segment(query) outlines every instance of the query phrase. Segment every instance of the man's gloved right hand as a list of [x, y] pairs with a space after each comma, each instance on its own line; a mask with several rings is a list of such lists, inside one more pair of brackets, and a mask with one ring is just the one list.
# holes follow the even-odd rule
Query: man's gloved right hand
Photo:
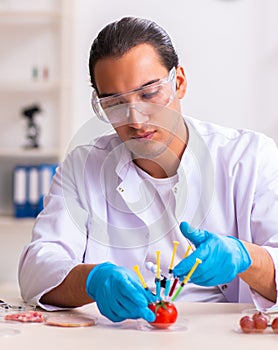
[[128, 319], [133, 319], [142, 318], [149, 322], [155, 321], [155, 314], [148, 308], [148, 304], [155, 301], [155, 298], [150, 291], [146, 291], [140, 283], [139, 279], [134, 272], [124, 267], [115, 265], [111, 263], [107, 262], [98, 265], [91, 270], [87, 278], [86, 285], [86, 291], [96, 302], [100, 312], [109, 319], [115, 322], [119, 322]]
[[249, 268], [252, 262], [251, 258], [247, 249], [241, 241], [235, 237], [212, 233], [208, 231], [195, 229], [186, 222], [181, 222], [180, 227], [181, 231], [185, 237], [191, 241], [195, 245], [196, 249], [193, 253], [176, 265], [173, 270], [173, 274], [183, 279], [189, 272], [197, 258], [201, 259], [202, 263], [197, 269], [191, 278], [191, 282], [204, 286], [217, 286], [217, 285], [231, 282], [238, 274], [243, 272]]

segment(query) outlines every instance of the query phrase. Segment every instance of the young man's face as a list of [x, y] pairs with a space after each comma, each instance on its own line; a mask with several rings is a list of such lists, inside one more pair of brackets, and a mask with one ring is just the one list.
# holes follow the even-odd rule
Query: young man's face
[[[169, 72], [162, 63], [155, 49], [150, 44], [141, 44], [133, 48], [120, 58], [105, 58], [98, 61], [95, 67], [95, 78], [99, 95], [103, 97], [135, 91], [129, 94], [121, 95], [117, 103], [118, 113], [122, 113], [120, 123], [112, 123], [116, 131], [121, 139], [135, 156], [141, 157], [154, 158], [165, 150], [165, 147], [174, 148], [176, 144], [175, 140], [178, 136], [178, 130], [183, 122], [180, 113], [180, 104], [179, 100], [184, 96], [186, 89], [186, 80], [182, 67], [176, 69], [176, 82], [172, 90], [169, 83], [165, 88], [167, 93], [172, 91], [172, 96], [169, 102], [166, 106], [146, 103], [145, 95], [140, 88], [151, 86], [150, 84], [157, 82], [162, 79], [167, 79]], [[155, 88], [155, 94], [158, 90]], [[176, 153], [175, 149], [172, 150]]]

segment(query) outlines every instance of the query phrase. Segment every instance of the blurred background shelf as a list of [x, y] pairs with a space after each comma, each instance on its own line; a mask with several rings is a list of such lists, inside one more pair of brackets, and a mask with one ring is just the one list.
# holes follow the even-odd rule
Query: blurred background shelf
[[1, 243], [0, 266], [0, 291], [3, 291], [4, 286], [9, 287], [18, 285], [17, 276], [17, 272], [19, 261], [20, 255], [24, 247], [31, 239], [32, 228], [34, 224], [35, 220], [30, 218], [22, 219], [16, 219], [10, 216], [0, 216], [0, 239]]
[[61, 16], [60, 12], [50, 11], [33, 11], [11, 10], [0, 10], [0, 26], [20, 26], [28, 24], [29, 25], [38, 25], [40, 26], [44, 24], [59, 24]]
[[[73, 7], [72, 0], [0, 0], [0, 40], [1, 54], [0, 77], [0, 214], [0, 223], [8, 223], [12, 226], [25, 224], [22, 220], [16, 221], [4, 219], [13, 215], [13, 171], [17, 165], [38, 165], [46, 163], [57, 164], [62, 160], [72, 133], [71, 123], [73, 110], [72, 85], [72, 17]], [[23, 111], [33, 106], [39, 106], [39, 112], [35, 114], [34, 118], [36, 126], [39, 147], [31, 149], [24, 148], [30, 140], [30, 120]]]
[[35, 222], [35, 219], [33, 218], [14, 218], [13, 216], [4, 215], [0, 216], [0, 231], [3, 232], [3, 230], [8, 229], [10, 229], [11, 224], [13, 228], [20, 229], [26, 228], [30, 231], [28, 232], [31, 233], [31, 230]]
[[24, 81], [25, 80], [13, 81], [1, 81], [0, 79], [0, 93], [3, 94], [20, 93], [24, 94], [31, 93], [57, 93], [59, 90], [61, 86], [60, 82], [56, 81], [52, 81], [40, 82], [28, 80]]
[[61, 152], [59, 149], [44, 148], [34, 149], [29, 149], [21, 147], [22, 148], [4, 148], [0, 147], [0, 158], [15, 158], [18, 160], [26, 158], [28, 158], [30, 161], [38, 158], [42, 160], [49, 158], [52, 158], [59, 159]]

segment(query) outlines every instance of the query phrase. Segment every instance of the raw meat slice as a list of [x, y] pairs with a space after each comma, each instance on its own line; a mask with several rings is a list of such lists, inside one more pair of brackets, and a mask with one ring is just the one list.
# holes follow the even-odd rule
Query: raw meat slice
[[9, 320], [23, 322], [32, 322], [41, 323], [45, 321], [45, 317], [44, 316], [41, 312], [37, 311], [29, 311], [25, 312], [9, 314], [5, 316], [5, 320]]

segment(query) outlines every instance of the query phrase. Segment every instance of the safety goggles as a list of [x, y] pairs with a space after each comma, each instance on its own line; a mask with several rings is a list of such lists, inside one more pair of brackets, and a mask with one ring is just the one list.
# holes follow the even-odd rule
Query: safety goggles
[[105, 122], [113, 124], [127, 122], [130, 114], [130, 109], [135, 109], [140, 113], [146, 115], [152, 114], [157, 108], [158, 105], [163, 107], [168, 106], [175, 96], [176, 90], [176, 68], [173, 67], [166, 78], [161, 79], [156, 82], [124, 93], [116, 94], [107, 97], [99, 98], [95, 89], [92, 93], [92, 108], [99, 119]]

